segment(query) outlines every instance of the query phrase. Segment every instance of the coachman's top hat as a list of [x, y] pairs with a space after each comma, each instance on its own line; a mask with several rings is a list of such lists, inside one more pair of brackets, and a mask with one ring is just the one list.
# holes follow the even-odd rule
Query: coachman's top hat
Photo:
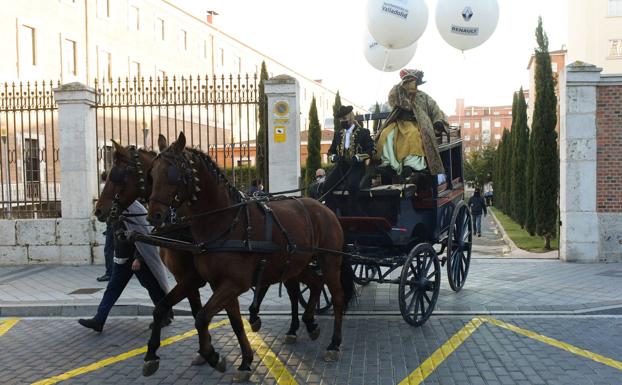
[[342, 118], [346, 116], [353, 111], [353, 106], [349, 105], [351, 106], [340, 106], [340, 107], [336, 115], [337, 118]]

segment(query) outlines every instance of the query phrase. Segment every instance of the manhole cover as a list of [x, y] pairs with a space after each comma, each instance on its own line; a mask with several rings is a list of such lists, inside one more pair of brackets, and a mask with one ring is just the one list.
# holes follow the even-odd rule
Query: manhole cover
[[622, 270], [609, 270], [604, 272], [603, 272], [596, 274], [596, 275], [612, 277], [622, 277]]
[[100, 288], [82, 288], [69, 293], [69, 295], [78, 294], [93, 294], [103, 289]]

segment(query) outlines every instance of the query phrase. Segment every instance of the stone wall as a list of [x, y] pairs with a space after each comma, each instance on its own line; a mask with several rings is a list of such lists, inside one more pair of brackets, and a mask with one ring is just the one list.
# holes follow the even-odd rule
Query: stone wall
[[622, 101], [622, 76], [601, 76], [601, 69], [587, 63], [575, 62], [566, 67], [566, 72], [563, 80], [566, 86], [562, 88], [562, 116], [560, 138], [560, 217], [562, 224], [560, 236], [560, 256], [564, 261], [591, 262], [622, 261]]
[[84, 219], [34, 219], [30, 220], [0, 220], [0, 265], [51, 264], [69, 264], [74, 265], [98, 263], [104, 263], [103, 250], [105, 225], [94, 220]]

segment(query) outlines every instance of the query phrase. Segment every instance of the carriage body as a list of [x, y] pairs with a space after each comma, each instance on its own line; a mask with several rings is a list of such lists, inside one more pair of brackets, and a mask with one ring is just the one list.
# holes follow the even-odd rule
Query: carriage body
[[[459, 130], [450, 130], [449, 134], [439, 139], [439, 151], [445, 170], [444, 179], [429, 174], [425, 187], [408, 184], [385, 185], [361, 189], [358, 202], [366, 215], [359, 217], [339, 217], [345, 237], [344, 252], [348, 255], [354, 270], [357, 283], [365, 285], [371, 282], [399, 284], [399, 308], [404, 319], [412, 325], [419, 326], [426, 322], [433, 310], [440, 290], [440, 268], [447, 264], [447, 276], [452, 289], [457, 292], [463, 287], [470, 264], [472, 233], [470, 210], [464, 201], [463, 159], [462, 144]], [[368, 122], [386, 118], [386, 113], [368, 116]], [[335, 195], [343, 197], [344, 192], [336, 191]], [[401, 269], [399, 277], [394, 273]]]

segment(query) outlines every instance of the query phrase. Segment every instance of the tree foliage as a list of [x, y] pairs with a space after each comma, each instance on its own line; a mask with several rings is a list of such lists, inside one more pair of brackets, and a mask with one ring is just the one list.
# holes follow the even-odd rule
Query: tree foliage
[[320, 145], [321, 145], [321, 127], [319, 122], [315, 96], [313, 97], [309, 113], [309, 124], [308, 131], [307, 150], [308, 152], [306, 162], [306, 175], [305, 177], [306, 185], [310, 184], [314, 179], [315, 173], [316, 170], [321, 167]]
[[538, 45], [535, 51], [535, 82], [536, 92], [532, 125], [533, 145], [533, 211], [535, 219], [535, 229], [537, 234], [545, 238], [545, 248], [550, 250], [550, 240], [557, 234], [557, 219], [558, 207], [557, 203], [559, 184], [559, 159], [557, 149], [557, 135], [555, 130], [557, 122], [557, 99], [555, 93], [555, 81], [552, 73], [551, 60], [548, 49], [548, 39], [542, 25], [542, 19], [539, 18], [536, 33], [536, 38]]
[[489, 146], [472, 153], [467, 158], [464, 165], [465, 179], [464, 180], [474, 185], [474, 187], [482, 189], [485, 183], [491, 182], [493, 171], [493, 165], [495, 158], [495, 151], [493, 147]]
[[[380, 126], [380, 120], [376, 119], [375, 121], [374, 119], [372, 135], [373, 137], [377, 132]], [[375, 114], [379, 114], [381, 111], [380, 106], [378, 102], [377, 101], [372, 112]]]
[[514, 220], [523, 227], [525, 223], [525, 205], [527, 188], [529, 187], [526, 178], [527, 158], [528, 152], [529, 130], [527, 122], [527, 107], [522, 86], [520, 90], [517, 94], [517, 105], [515, 114], [513, 114], [513, 148], [511, 184], [511, 215]]
[[339, 127], [339, 120], [336, 116], [341, 106], [342, 106], [339, 91], [337, 91], [334, 102], [333, 107], [333, 120], [334, 124], [333, 128], [336, 132], [337, 131]]
[[257, 176], [264, 181], [264, 184], [268, 187], [267, 175], [268, 151], [268, 137], [267, 133], [268, 127], [268, 101], [265, 92], [265, 82], [268, 78], [268, 74], [265, 62], [263, 60], [261, 67], [260, 80], [258, 90], [258, 128], [256, 140], [256, 164]]

